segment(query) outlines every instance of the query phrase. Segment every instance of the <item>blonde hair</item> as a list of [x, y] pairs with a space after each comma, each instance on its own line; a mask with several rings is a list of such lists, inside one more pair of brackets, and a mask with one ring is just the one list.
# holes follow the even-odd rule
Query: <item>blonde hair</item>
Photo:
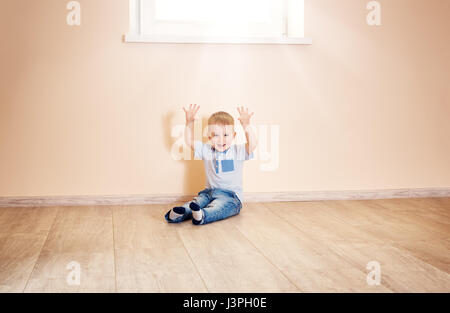
[[219, 111], [211, 115], [209, 119], [208, 120], [208, 125], [233, 125], [234, 127], [234, 118], [228, 113], [223, 111]]

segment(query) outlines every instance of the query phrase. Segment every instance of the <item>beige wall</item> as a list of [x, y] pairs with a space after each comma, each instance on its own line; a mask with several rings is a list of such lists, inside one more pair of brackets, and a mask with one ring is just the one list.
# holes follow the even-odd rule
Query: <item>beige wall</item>
[[262, 172], [259, 160], [247, 163], [244, 189], [248, 192], [443, 187], [450, 187], [450, 94], [449, 90], [450, 56], [450, 0], [383, 0], [383, 27], [369, 27], [365, 22], [367, 0], [307, 0], [307, 17], [306, 34], [315, 41], [312, 46], [248, 46], [137, 44], [124, 44], [121, 37], [128, 31], [128, 0], [82, 0], [82, 26], [74, 29], [65, 24], [66, 13], [64, 0], [1, 0], [0, 41], [0, 196], [143, 194], [191, 194], [203, 187], [202, 162], [174, 161], [171, 157], [171, 127], [184, 121], [181, 106], [191, 103], [201, 104], [201, 119], [218, 110], [228, 110], [236, 116], [236, 104], [246, 105], [255, 111], [254, 124], [280, 124], [280, 166], [276, 172]]

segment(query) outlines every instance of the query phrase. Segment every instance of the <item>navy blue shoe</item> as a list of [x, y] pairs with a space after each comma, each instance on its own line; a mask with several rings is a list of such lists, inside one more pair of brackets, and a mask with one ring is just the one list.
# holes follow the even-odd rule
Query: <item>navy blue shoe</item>
[[191, 202], [189, 206], [191, 210], [195, 211], [199, 211], [200, 210], [200, 206], [196, 203], [195, 202]]

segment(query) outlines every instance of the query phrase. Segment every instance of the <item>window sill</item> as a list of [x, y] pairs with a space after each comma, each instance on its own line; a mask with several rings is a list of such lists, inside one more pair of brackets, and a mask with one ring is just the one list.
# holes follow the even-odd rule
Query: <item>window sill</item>
[[293, 45], [312, 45], [312, 39], [307, 37], [299, 38], [257, 38], [235, 37], [196, 37], [174, 36], [162, 36], [140, 35], [129, 35], [124, 35], [124, 41], [127, 43], [169, 43], [192, 44], [209, 44], [207, 43], [215, 44], [270, 44]]

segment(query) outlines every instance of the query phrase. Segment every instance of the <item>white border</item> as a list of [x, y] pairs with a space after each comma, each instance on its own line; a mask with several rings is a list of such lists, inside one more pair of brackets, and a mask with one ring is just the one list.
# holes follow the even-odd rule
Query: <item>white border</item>
[[125, 36], [124, 41], [128, 43], [179, 43], [181, 44], [198, 43], [232, 44], [276, 44], [299, 45], [312, 45], [312, 38], [290, 38], [286, 37], [274, 38], [228, 37], [198, 37], [176, 36], [157, 36], [129, 34]]
[[[243, 193], [244, 202], [272, 202], [295, 201], [314, 201], [337, 200], [366, 200], [383, 199], [406, 198], [450, 198], [450, 187], [445, 187], [441, 188], [422, 188], [400, 189], [364, 190], [319, 191], [277, 192]], [[178, 194], [160, 195], [154, 194], [152, 195], [114, 195], [64, 196], [18, 197], [0, 197], [0, 207], [21, 207], [64, 206], [105, 205], [135, 205], [158, 204], [167, 204], [184, 201], [189, 201], [196, 195], [186, 195]]]

